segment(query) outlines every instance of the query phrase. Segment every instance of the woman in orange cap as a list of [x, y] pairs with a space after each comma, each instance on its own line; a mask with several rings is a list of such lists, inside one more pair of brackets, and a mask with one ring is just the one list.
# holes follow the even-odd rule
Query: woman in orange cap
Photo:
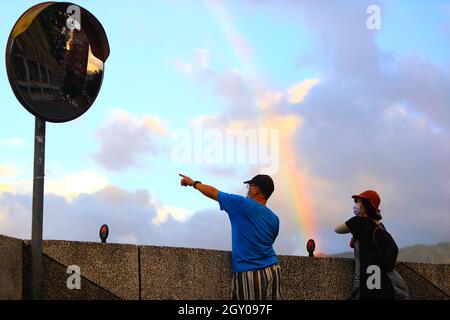
[[[372, 190], [367, 190], [357, 195], [353, 195], [354, 204], [353, 211], [355, 216], [336, 228], [335, 232], [341, 234], [352, 233], [353, 237], [351, 241], [350, 246], [354, 249], [355, 261], [355, 272], [352, 293], [350, 299], [409, 299], [408, 289], [401, 276], [392, 268], [380, 267], [379, 260], [374, 256], [375, 248], [374, 238], [376, 229], [382, 229], [384, 233], [390, 237], [381, 221], [382, 217], [379, 208], [381, 200], [377, 192]], [[379, 267], [378, 269], [374, 271], [373, 266]], [[396, 247], [395, 243], [391, 237], [394, 246]], [[380, 279], [374, 279], [377, 275]]]

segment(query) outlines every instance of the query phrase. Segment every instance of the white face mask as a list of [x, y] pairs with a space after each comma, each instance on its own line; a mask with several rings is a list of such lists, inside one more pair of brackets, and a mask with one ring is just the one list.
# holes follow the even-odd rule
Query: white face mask
[[360, 213], [360, 208], [358, 203], [355, 203], [353, 207], [353, 212], [355, 216], [358, 216]]

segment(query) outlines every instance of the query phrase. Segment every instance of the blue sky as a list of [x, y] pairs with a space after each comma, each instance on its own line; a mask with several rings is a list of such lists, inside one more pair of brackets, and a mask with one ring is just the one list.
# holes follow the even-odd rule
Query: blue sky
[[[45, 220], [48, 232], [44, 237], [96, 241], [97, 223], [103, 221], [113, 226], [112, 236], [114, 241], [230, 249], [228, 227], [214, 233], [209, 229], [212, 223], [227, 224], [226, 219], [208, 218], [220, 214], [217, 204], [190, 190], [180, 189], [177, 173], [182, 172], [225, 191], [244, 194], [242, 182], [259, 171], [255, 165], [176, 164], [170, 156], [175, 144], [170, 138], [174, 131], [181, 129], [192, 130], [192, 121], [224, 131], [238, 121], [243, 128], [254, 129], [258, 124], [279, 125], [294, 118], [302, 124], [285, 136], [295, 158], [292, 176], [305, 178], [307, 190], [300, 190], [307, 213], [293, 212], [291, 204], [301, 200], [291, 198], [286, 176], [275, 174], [280, 190], [272, 206], [289, 227], [297, 224], [299, 215], [312, 215], [315, 228], [285, 227], [276, 248], [284, 254], [304, 254], [304, 241], [311, 237], [319, 238], [318, 249], [328, 253], [347, 250], [347, 240], [333, 234], [334, 224], [345, 221], [351, 211], [350, 194], [372, 188], [380, 191], [386, 211], [411, 211], [417, 223], [408, 228], [403, 213], [398, 212], [385, 222], [393, 225], [401, 245], [448, 241], [450, 181], [449, 101], [448, 96], [450, 65], [450, 1], [378, 1], [381, 12], [381, 30], [369, 31], [365, 26], [369, 1], [349, 1], [344, 5], [326, 2], [264, 1], [174, 1], [80, 1], [76, 2], [96, 16], [108, 34], [111, 53], [106, 63], [102, 89], [91, 109], [81, 117], [68, 123], [47, 125], [46, 164], [47, 209], [55, 221]], [[0, 233], [28, 238], [31, 230], [21, 225], [30, 222], [29, 204], [32, 173], [34, 118], [16, 101], [3, 68], [0, 72], [0, 98], [2, 102], [0, 129]], [[0, 36], [4, 44], [17, 18], [37, 1], [1, 2]], [[112, 187], [122, 192], [121, 205], [143, 214], [133, 216], [140, 230], [122, 226], [124, 215], [107, 213], [111, 204], [102, 202], [104, 193], [114, 194]], [[55, 224], [64, 228], [65, 220], [58, 214], [57, 197], [74, 220], [89, 210], [88, 204], [103, 209], [84, 220], [88, 233], [81, 222], [74, 224], [71, 232], [60, 234]], [[121, 136], [131, 137], [129, 143], [114, 149], [107, 149]], [[372, 142], [377, 153], [374, 157], [367, 156], [367, 140]], [[133, 196], [142, 191], [148, 196], [144, 206]], [[271, 106], [271, 115], [257, 104], [263, 100]], [[292, 103], [291, 93], [302, 91], [305, 95]], [[434, 233], [426, 218], [442, 226]], [[198, 231], [192, 227], [200, 217], [205, 220]], [[230, 41], [230, 34], [239, 37], [241, 47]], [[397, 198], [389, 193], [397, 188], [405, 191]], [[150, 225], [159, 212], [162, 223]], [[146, 228], [159, 236], [151, 237], [145, 232]], [[388, 144], [393, 141], [399, 144], [394, 149]], [[183, 235], [169, 237], [176, 230]], [[204, 234], [204, 239], [194, 237], [196, 233]], [[141, 133], [145, 139], [132, 139]], [[145, 119], [157, 125], [148, 126]], [[405, 156], [410, 163], [402, 165]], [[394, 164], [406, 169], [393, 169]], [[398, 201], [408, 202], [403, 208]], [[422, 235], [414, 238], [413, 231]], [[419, 150], [427, 150], [426, 157]], [[417, 199], [409, 204], [409, 197]]]

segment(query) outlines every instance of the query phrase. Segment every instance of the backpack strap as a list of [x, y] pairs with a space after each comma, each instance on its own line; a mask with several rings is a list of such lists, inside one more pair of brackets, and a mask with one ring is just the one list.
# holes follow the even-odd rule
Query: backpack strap
[[374, 220], [374, 224], [376, 225], [373, 231], [372, 236], [372, 243], [376, 242], [375, 241], [376, 232], [379, 230], [385, 230], [384, 225], [381, 223], [377, 224]]

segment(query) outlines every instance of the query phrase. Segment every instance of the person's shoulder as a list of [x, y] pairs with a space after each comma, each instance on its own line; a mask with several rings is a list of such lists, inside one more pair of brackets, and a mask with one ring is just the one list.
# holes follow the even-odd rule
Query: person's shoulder
[[237, 208], [241, 207], [243, 202], [244, 197], [240, 196], [240, 195], [228, 193], [219, 190], [218, 195], [218, 200], [220, 207], [221, 210], [224, 210], [228, 212], [235, 210]]
[[236, 194], [229, 193], [221, 191], [219, 191], [218, 194], [218, 199], [223, 199], [237, 201], [241, 201], [246, 198], [240, 195]]
[[362, 229], [366, 224], [366, 220], [368, 220], [364, 218], [359, 216], [354, 216], [345, 222], [345, 224], [350, 230], [353, 234], [356, 232], [357, 232]]
[[347, 221], [346, 224], [350, 229], [355, 228], [357, 228], [364, 232], [372, 230], [376, 227], [376, 225], [373, 220], [367, 217], [363, 217], [355, 216]]
[[279, 222], [279, 218], [277, 214], [270, 208], [266, 205], [265, 207], [264, 205], [264, 210], [266, 211], [268, 215], [278, 222]]
[[367, 217], [355, 216], [351, 218], [347, 221], [356, 221], [362, 223], [369, 224], [373, 224], [373, 220]]
[[363, 218], [359, 216], [355, 216], [346, 221], [347, 226], [350, 222], [350, 224], [357, 223], [362, 223], [362, 220]]
[[265, 207], [268, 211], [269, 212], [274, 216], [278, 218], [278, 216], [271, 208], [266, 205]]

